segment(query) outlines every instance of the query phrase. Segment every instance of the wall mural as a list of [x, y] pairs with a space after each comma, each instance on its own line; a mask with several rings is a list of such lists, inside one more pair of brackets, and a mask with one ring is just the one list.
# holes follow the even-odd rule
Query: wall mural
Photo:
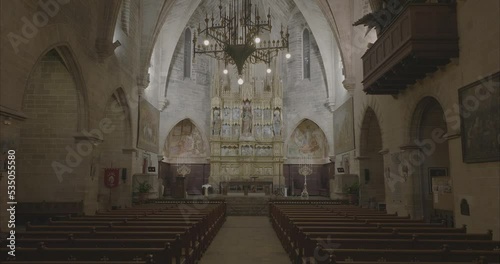
[[353, 99], [351, 98], [338, 108], [338, 109], [334, 111], [333, 122], [334, 120], [334, 131], [337, 131], [334, 134], [334, 144], [335, 152], [340, 154], [354, 149], [355, 147], [354, 141], [353, 108]]
[[305, 120], [295, 129], [291, 136], [289, 140], [288, 147], [288, 157], [291, 158], [309, 157], [316, 158], [323, 158], [327, 156], [327, 152], [328, 144], [324, 133], [319, 126], [310, 120]]
[[158, 109], [157, 109], [144, 99], [140, 101], [139, 108], [139, 115], [138, 136], [137, 147], [141, 149], [155, 153], [158, 153], [158, 149], [159, 141], [158, 143], [159, 131], [159, 117], [160, 113]]
[[169, 157], [201, 157], [206, 156], [205, 145], [203, 139], [199, 130], [191, 121], [186, 119], [180, 122], [172, 129], [167, 138], [166, 145], [167, 152]]

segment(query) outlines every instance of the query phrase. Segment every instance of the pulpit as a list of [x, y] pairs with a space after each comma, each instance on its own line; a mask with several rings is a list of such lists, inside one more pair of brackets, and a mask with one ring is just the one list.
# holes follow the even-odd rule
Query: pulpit
[[177, 176], [176, 179], [173, 195], [174, 198], [186, 198], [185, 178], [186, 177], [178, 176]]

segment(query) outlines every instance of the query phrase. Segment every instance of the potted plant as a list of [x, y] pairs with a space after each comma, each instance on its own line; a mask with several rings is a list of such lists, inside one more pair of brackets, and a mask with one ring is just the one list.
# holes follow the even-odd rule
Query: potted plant
[[146, 180], [144, 181], [139, 183], [139, 184], [136, 189], [137, 189], [138, 195], [139, 196], [138, 199], [140, 203], [144, 202], [146, 200], [147, 196], [152, 188], [153, 188], [151, 184], [149, 184]]
[[347, 194], [349, 201], [350, 204], [356, 204], [358, 203], [360, 184], [359, 186], [359, 182], [356, 181], [350, 185], [345, 185], [344, 188], [343, 192], [346, 194]]

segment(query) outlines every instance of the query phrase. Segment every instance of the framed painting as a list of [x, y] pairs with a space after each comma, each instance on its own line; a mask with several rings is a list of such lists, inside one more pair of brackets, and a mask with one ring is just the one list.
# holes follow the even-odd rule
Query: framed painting
[[334, 134], [334, 142], [335, 152], [338, 154], [346, 152], [355, 149], [354, 132], [354, 108], [353, 99], [351, 96], [345, 103], [335, 110], [333, 118], [334, 126], [334, 131], [337, 131]]
[[153, 153], [158, 153], [159, 129], [159, 118], [160, 114], [158, 109], [142, 98], [139, 104], [139, 121], [138, 128], [137, 147], [144, 150], [149, 151]]
[[461, 129], [462, 151], [463, 161], [467, 163], [490, 162], [500, 160], [500, 98], [500, 72], [496, 73], [459, 89], [460, 118], [461, 124]]

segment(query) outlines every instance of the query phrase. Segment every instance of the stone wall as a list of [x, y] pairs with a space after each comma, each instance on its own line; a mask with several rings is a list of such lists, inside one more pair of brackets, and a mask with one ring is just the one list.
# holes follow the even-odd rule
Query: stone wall
[[[109, 21], [110, 25], [103, 22], [115, 6], [107, 10], [104, 5], [114, 3], [102, 1], [63, 0], [25, 1], [2, 2], [1, 17], [2, 31], [0, 64], [4, 65], [0, 79], [2, 95], [0, 99], [2, 120], [10, 120], [0, 126], [2, 137], [8, 134], [9, 146], [18, 146], [18, 200], [23, 201], [40, 201], [44, 200], [75, 201], [83, 200], [86, 213], [93, 214], [97, 208], [98, 178], [89, 177], [97, 149], [91, 139], [111, 140], [103, 131], [106, 105], [117, 88], [121, 88], [130, 107], [128, 115], [132, 127], [137, 127], [137, 110], [139, 89], [137, 78], [139, 74], [139, 46], [141, 38], [141, 1], [130, 0], [129, 30], [126, 35], [121, 26], [121, 22]], [[95, 40], [103, 37], [102, 31], [109, 27], [113, 28], [110, 42], [118, 40], [122, 44], [105, 57], [100, 57]], [[59, 181], [57, 174], [51, 166], [56, 161], [72, 170], [62, 176], [63, 181]], [[136, 131], [132, 130], [130, 135], [119, 146], [127, 149], [136, 148]], [[129, 175], [139, 172], [141, 161], [137, 158], [128, 160]], [[52, 50], [56, 50], [61, 58], [45, 63], [45, 55]], [[73, 163], [67, 161], [68, 147], [77, 153]], [[134, 149], [128, 157], [141, 156], [144, 151]], [[52, 64], [40, 73], [40, 64]], [[3, 177], [1, 189], [7, 188]], [[149, 154], [155, 163], [156, 154]], [[2, 200], [7, 192], [1, 190]], [[34, 76], [39, 79], [32, 85]], [[124, 194], [129, 195], [128, 189]]]
[[[398, 164], [398, 160], [408, 162], [410, 155], [416, 151], [412, 147], [416, 143], [411, 137], [412, 126], [415, 122], [415, 113], [421, 100], [427, 97], [435, 98], [444, 112], [447, 129], [447, 138], [449, 157], [449, 174], [452, 180], [454, 212], [456, 226], [467, 224], [469, 232], [484, 233], [488, 228], [493, 230], [495, 239], [500, 238], [500, 226], [498, 220], [499, 207], [500, 185], [500, 162], [464, 163], [462, 159], [461, 134], [457, 109], [458, 103], [458, 89], [483, 77], [499, 71], [499, 20], [498, 16], [499, 2], [493, 0], [479, 3], [470, 1], [457, 1], [457, 9], [460, 53], [458, 58], [407, 89], [396, 97], [388, 95], [374, 96], [363, 94], [361, 81], [363, 75], [361, 60], [356, 63], [357, 80], [354, 97], [355, 109], [355, 128], [356, 142], [360, 142], [362, 123], [367, 108], [373, 109], [380, 124], [383, 146], [381, 150], [384, 157], [384, 166], [386, 173], [389, 167], [391, 177], [400, 178], [400, 187], [403, 192], [396, 196], [386, 195], [388, 213], [398, 212], [401, 216], [409, 213], [415, 216], [419, 195], [414, 188], [421, 183], [422, 177], [427, 177], [427, 172], [418, 168], [405, 174], [404, 166]], [[471, 216], [460, 215], [460, 201], [465, 198], [469, 201]], [[354, 173], [362, 174], [358, 166], [354, 166]], [[357, 143], [355, 153], [359, 153], [361, 147]], [[363, 46], [356, 42], [358, 48]], [[424, 158], [431, 159], [431, 155]]]
[[[174, 126], [184, 119], [190, 119], [193, 123], [200, 131], [204, 139], [205, 149], [209, 149], [208, 140], [210, 133], [210, 87], [212, 72], [210, 65], [211, 59], [204, 55], [197, 55], [192, 63], [190, 78], [184, 78], [184, 55], [185, 49], [184, 32], [177, 43], [168, 72], [166, 87], [158, 87], [158, 89], [164, 89], [168, 105], [165, 110], [161, 113], [160, 122], [160, 145], [163, 155], [166, 156], [165, 149], [166, 142], [168, 135]], [[201, 11], [197, 10], [188, 24], [194, 32]], [[162, 51], [161, 46], [156, 49], [155, 54], [160, 54]], [[157, 67], [161, 67], [161, 61], [153, 65]], [[162, 34], [168, 34], [168, 32], [162, 32]], [[200, 162], [206, 162], [206, 158], [205, 160]]]
[[20, 137], [18, 172], [19, 177], [17, 183], [19, 201], [53, 201], [57, 200], [66, 201], [78, 201], [82, 199], [85, 186], [81, 183], [81, 179], [73, 168], [66, 171], [67, 165], [60, 166], [46, 161], [51, 160], [59, 161], [65, 159], [69, 149], [75, 149], [73, 136], [76, 132], [78, 119], [77, 113], [78, 107], [77, 93], [74, 81], [57, 51], [52, 50], [38, 62], [33, 71], [28, 82], [22, 110], [28, 117], [21, 130]]
[[322, 59], [314, 36], [311, 31], [310, 39], [311, 43], [310, 63], [311, 69], [311, 79], [303, 79], [302, 46], [303, 29], [308, 28], [307, 22], [300, 12], [295, 12], [291, 17], [288, 25], [290, 36], [290, 54], [293, 56], [287, 60], [283, 60], [285, 64], [283, 68], [284, 76], [284, 116], [285, 124], [283, 135], [285, 142], [285, 153], [290, 137], [294, 130], [303, 120], [308, 119], [316, 123], [324, 132], [327, 138], [329, 155], [333, 154], [333, 116], [329, 109], [324, 105], [327, 97], [327, 89]]

